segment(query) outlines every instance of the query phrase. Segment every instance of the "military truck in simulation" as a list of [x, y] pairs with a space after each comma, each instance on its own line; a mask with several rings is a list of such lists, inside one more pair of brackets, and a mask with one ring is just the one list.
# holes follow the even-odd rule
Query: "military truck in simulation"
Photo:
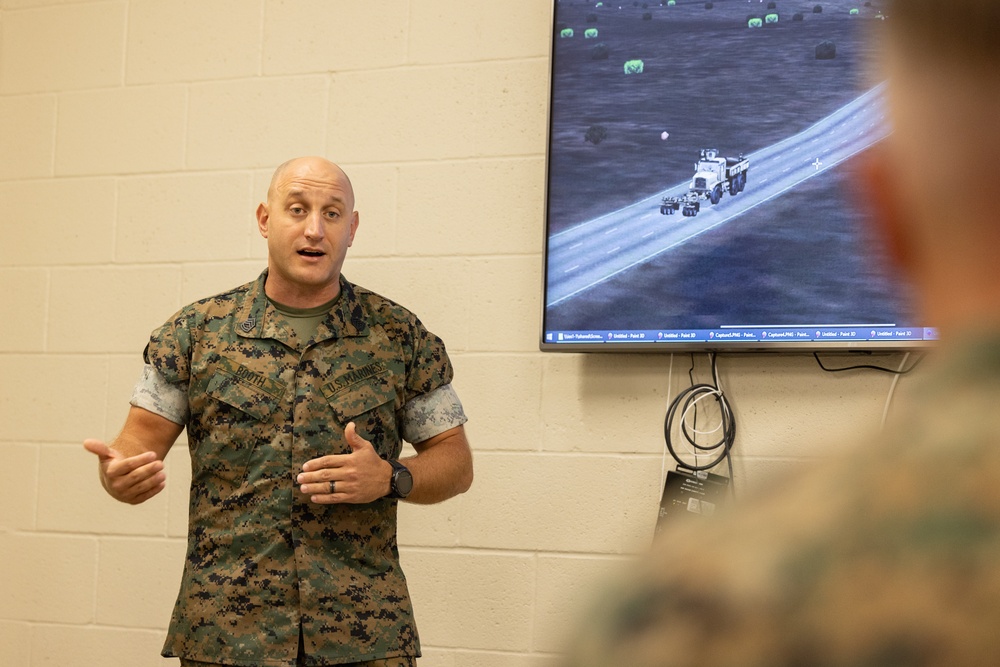
[[664, 197], [660, 208], [661, 215], [669, 215], [680, 209], [685, 217], [696, 216], [700, 210], [702, 201], [707, 200], [714, 205], [720, 201], [726, 189], [732, 197], [736, 195], [745, 188], [750, 160], [741, 154], [737, 157], [719, 157], [717, 149], [702, 149], [699, 160], [695, 165], [695, 173], [687, 193], [683, 195]]

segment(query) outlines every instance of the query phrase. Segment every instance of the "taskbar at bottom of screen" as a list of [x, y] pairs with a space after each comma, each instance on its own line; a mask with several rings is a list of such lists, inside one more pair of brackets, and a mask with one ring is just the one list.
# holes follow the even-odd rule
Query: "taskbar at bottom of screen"
[[806, 343], [829, 342], [881, 342], [930, 341], [937, 340], [936, 329], [928, 327], [887, 327], [853, 326], [854, 327], [733, 328], [672, 330], [575, 331], [546, 331], [543, 340], [547, 344], [606, 344], [709, 343], [798, 342]]

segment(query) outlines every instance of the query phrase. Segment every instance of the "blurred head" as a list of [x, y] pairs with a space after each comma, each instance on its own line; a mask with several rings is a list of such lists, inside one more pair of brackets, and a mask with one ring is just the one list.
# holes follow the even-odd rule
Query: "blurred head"
[[881, 223], [892, 254], [917, 289], [924, 320], [940, 326], [945, 339], [949, 330], [1000, 322], [1000, 215], [997, 204], [1000, 176], [992, 173], [1000, 148], [1000, 4], [995, 0], [891, 0], [886, 8], [880, 67], [889, 82], [889, 112], [894, 131], [876, 152], [868, 172], [868, 197]]
[[352, 245], [360, 218], [354, 208], [354, 193], [349, 179], [340, 167], [321, 157], [304, 157], [291, 160], [278, 167], [272, 178], [266, 201], [258, 206], [256, 214], [261, 235], [267, 239], [269, 272], [265, 289], [270, 297], [283, 304], [296, 307], [306, 307], [320, 305], [336, 297], [339, 292], [339, 278], [348, 248]]

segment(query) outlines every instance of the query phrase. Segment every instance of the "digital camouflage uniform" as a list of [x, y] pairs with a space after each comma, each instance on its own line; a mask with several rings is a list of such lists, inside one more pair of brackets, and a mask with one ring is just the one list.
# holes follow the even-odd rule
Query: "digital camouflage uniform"
[[945, 667], [1000, 664], [1000, 338], [967, 342], [912, 389], [915, 393], [886, 435], [775, 490], [707, 523], [688, 521], [664, 531], [652, 554], [604, 595], [583, 625], [566, 664], [576, 667], [662, 667], [698, 665], [708, 667]]
[[310, 345], [300, 339], [263, 293], [266, 271], [257, 281], [188, 306], [152, 334], [145, 358], [168, 383], [186, 385], [190, 415], [186, 423], [192, 466], [188, 547], [183, 577], [163, 655], [236, 665], [295, 665], [301, 625], [307, 665], [334, 664], [403, 655], [419, 656], [419, 642], [396, 544], [396, 500], [385, 498], [366, 504], [313, 505], [298, 489], [294, 479], [305, 461], [325, 455], [351, 453], [343, 434], [348, 422], [386, 458], [399, 456], [401, 445], [399, 417], [406, 401], [449, 383], [453, 372], [443, 344], [406, 309], [341, 279], [341, 294]]

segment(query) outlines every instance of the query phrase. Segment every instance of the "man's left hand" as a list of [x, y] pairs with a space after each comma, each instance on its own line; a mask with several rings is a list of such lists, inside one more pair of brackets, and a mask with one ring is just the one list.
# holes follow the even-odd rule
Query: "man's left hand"
[[[303, 472], [296, 477], [301, 492], [310, 496], [310, 501], [320, 504], [354, 503], [358, 504], [371, 502], [387, 495], [391, 491], [390, 481], [392, 473], [392, 466], [379, 456], [371, 443], [357, 434], [355, 425], [352, 421], [345, 429], [345, 438], [351, 450], [350, 454], [329, 455], [307, 461], [303, 465]], [[334, 488], [331, 494], [331, 481]]]

